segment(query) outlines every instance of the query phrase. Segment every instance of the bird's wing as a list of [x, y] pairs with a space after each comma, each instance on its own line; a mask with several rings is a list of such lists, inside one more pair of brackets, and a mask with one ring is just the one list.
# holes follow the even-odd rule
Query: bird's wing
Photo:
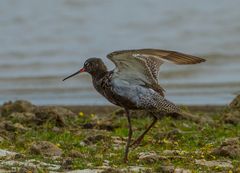
[[109, 54], [106, 56], [112, 61], [113, 61], [116, 66], [116, 69], [122, 78], [126, 78], [130, 80], [136, 80], [136, 78], [150, 84], [154, 83], [158, 83], [158, 75], [160, 67], [164, 62], [168, 62], [176, 64], [195, 64], [200, 63], [205, 61], [205, 59], [190, 55], [173, 51], [156, 49], [138, 49], [136, 50], [128, 50], [116, 51]]
[[156, 83], [156, 81], [153, 76], [145, 61], [140, 58], [137, 57], [133, 54], [129, 52], [122, 52], [118, 51], [120, 52], [113, 52], [107, 55], [107, 56], [116, 66], [116, 68], [114, 70], [114, 76], [118, 77], [116, 79], [118, 80], [127, 82], [132, 84], [143, 85], [148, 84], [150, 85]]

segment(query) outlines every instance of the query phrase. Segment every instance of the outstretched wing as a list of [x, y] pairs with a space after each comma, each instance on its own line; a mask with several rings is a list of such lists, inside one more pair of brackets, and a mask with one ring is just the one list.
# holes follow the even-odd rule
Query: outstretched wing
[[190, 55], [173, 51], [156, 49], [140, 49], [136, 50], [128, 50], [116, 51], [109, 54], [106, 56], [112, 61], [113, 61], [116, 66], [116, 68], [118, 72], [122, 78], [126, 78], [130, 80], [133, 80], [137, 78], [146, 82], [147, 83], [158, 83], [158, 77], [160, 66], [165, 62], [167, 62], [177, 64], [195, 64], [200, 63], [205, 61], [205, 59]]

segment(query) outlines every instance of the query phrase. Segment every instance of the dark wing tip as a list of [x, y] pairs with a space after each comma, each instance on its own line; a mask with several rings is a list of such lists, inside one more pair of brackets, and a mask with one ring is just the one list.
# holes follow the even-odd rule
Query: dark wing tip
[[167, 59], [176, 63], [177, 64], [196, 64], [201, 63], [206, 61], [205, 59], [191, 55], [186, 54], [177, 52], [173, 52], [171, 53], [165, 57]]
[[108, 54], [107, 53], [107, 58], [111, 59], [115, 56], [126, 53], [136, 53], [143, 54], [156, 55], [165, 59], [173, 62], [177, 64], [196, 64], [201, 63], [207, 61], [204, 59], [199, 57], [178, 52], [174, 51], [157, 49], [133, 49], [131, 50], [120, 50], [112, 52]]

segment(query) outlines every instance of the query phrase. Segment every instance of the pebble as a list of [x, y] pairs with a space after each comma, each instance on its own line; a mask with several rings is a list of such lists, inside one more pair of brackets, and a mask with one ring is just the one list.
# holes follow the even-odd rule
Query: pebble
[[62, 150], [57, 146], [50, 142], [46, 141], [39, 141], [34, 143], [30, 146], [29, 150], [31, 154], [39, 154], [45, 156], [61, 156], [62, 154]]
[[199, 165], [210, 167], [214, 167], [229, 168], [233, 168], [233, 166], [231, 162], [232, 161], [222, 161], [220, 160], [208, 161], [204, 159], [200, 159], [202, 160], [195, 160], [195, 163]]
[[12, 152], [7, 150], [0, 149], [0, 157], [11, 156], [13, 156], [17, 154], [16, 152]]

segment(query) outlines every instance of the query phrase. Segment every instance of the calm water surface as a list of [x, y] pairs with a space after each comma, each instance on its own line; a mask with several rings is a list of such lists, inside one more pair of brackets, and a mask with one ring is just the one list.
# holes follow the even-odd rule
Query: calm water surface
[[166, 97], [179, 104], [228, 104], [234, 96], [240, 93], [240, 9], [239, 11], [240, 1], [218, 0], [207, 1], [177, 0], [168, 1], [154, 0], [124, 0], [120, 1], [106, 0], [43, 0], [39, 1], [23, 0], [9, 0], [0, 2], [0, 104], [8, 100], [27, 99], [36, 104], [49, 104], [97, 105], [110, 104], [93, 89], [90, 76], [85, 73], [65, 82], [60, 81], [65, 77], [80, 68], [88, 57], [101, 57], [111, 70], [115, 66], [105, 58], [106, 54], [115, 50], [137, 48], [153, 48], [170, 49], [200, 56], [207, 59], [206, 63], [193, 66], [164, 65], [161, 69], [160, 82], [166, 90]]

